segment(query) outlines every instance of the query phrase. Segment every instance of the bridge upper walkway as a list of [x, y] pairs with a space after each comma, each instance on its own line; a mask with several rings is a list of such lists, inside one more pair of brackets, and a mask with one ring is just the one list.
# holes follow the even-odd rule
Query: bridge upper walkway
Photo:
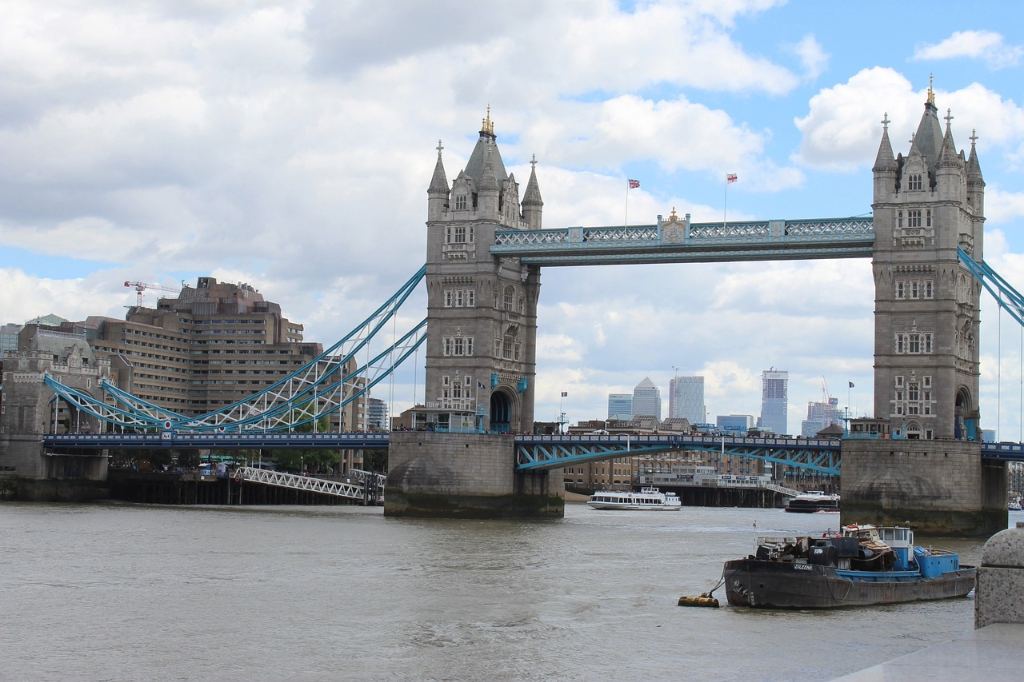
[[777, 220], [709, 223], [691, 223], [688, 216], [683, 220], [662, 221], [655, 225], [600, 227], [574, 227], [533, 230], [497, 230], [490, 252], [495, 255], [516, 257], [529, 264], [548, 266], [565, 266], [642, 263], [746, 261], [835, 258], [871, 258], [875, 237], [872, 217], [856, 217], [802, 220]]

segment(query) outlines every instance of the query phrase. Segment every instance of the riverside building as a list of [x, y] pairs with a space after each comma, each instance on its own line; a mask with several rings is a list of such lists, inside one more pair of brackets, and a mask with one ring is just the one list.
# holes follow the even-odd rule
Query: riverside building
[[[267, 388], [323, 353], [322, 344], [303, 341], [303, 326], [284, 317], [279, 304], [268, 301], [251, 285], [222, 283], [211, 277], [199, 277], [195, 286], [183, 286], [177, 297], [160, 298], [156, 307], [130, 306], [125, 320], [91, 315], [83, 322], [62, 324], [61, 329], [84, 335], [96, 356], [109, 362], [117, 387], [163, 408], [192, 417], [217, 410]], [[360, 397], [330, 417], [331, 430], [356, 431], [365, 428], [365, 397]], [[346, 453], [342, 463], [348, 468], [354, 464], [352, 453]], [[354, 387], [364, 379], [353, 379]]]

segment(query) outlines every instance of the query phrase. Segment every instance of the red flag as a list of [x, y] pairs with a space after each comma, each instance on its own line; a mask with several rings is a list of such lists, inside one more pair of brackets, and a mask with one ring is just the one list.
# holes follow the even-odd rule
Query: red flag
[[730, 183], [735, 182], [738, 180], [738, 176], [735, 174], [730, 174], [732, 173], [728, 174], [727, 175], [727, 183]]
[[628, 179], [628, 187], [631, 189], [639, 188], [641, 183], [637, 180], [632, 179]]

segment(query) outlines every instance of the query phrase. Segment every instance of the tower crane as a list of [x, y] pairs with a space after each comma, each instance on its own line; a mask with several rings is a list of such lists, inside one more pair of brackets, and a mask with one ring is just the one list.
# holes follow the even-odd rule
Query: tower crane
[[178, 289], [167, 287], [161, 285], [135, 281], [124, 281], [124, 287], [134, 287], [137, 294], [137, 307], [142, 307], [143, 301], [143, 292], [148, 289], [152, 289], [167, 292], [178, 292]]

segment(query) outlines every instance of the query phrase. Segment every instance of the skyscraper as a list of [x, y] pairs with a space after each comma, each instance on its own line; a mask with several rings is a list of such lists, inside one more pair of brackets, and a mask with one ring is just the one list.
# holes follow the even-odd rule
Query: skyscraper
[[670, 381], [669, 418], [686, 418], [691, 425], [705, 422], [706, 414], [704, 400], [704, 376], [676, 376]]
[[632, 394], [609, 394], [608, 399], [608, 419], [631, 420], [633, 413], [633, 398]]
[[788, 426], [788, 371], [777, 371], [773, 368], [762, 372], [762, 405], [759, 426], [780, 435], [789, 433]]
[[805, 437], [813, 437], [820, 431], [833, 424], [843, 425], [843, 414], [838, 405], [838, 398], [828, 397], [827, 402], [809, 402], [807, 418], [801, 424], [801, 435]]
[[660, 391], [648, 377], [647, 377], [634, 388], [632, 404], [634, 417], [639, 416], [654, 416], [660, 423], [661, 419], [661, 398]]

